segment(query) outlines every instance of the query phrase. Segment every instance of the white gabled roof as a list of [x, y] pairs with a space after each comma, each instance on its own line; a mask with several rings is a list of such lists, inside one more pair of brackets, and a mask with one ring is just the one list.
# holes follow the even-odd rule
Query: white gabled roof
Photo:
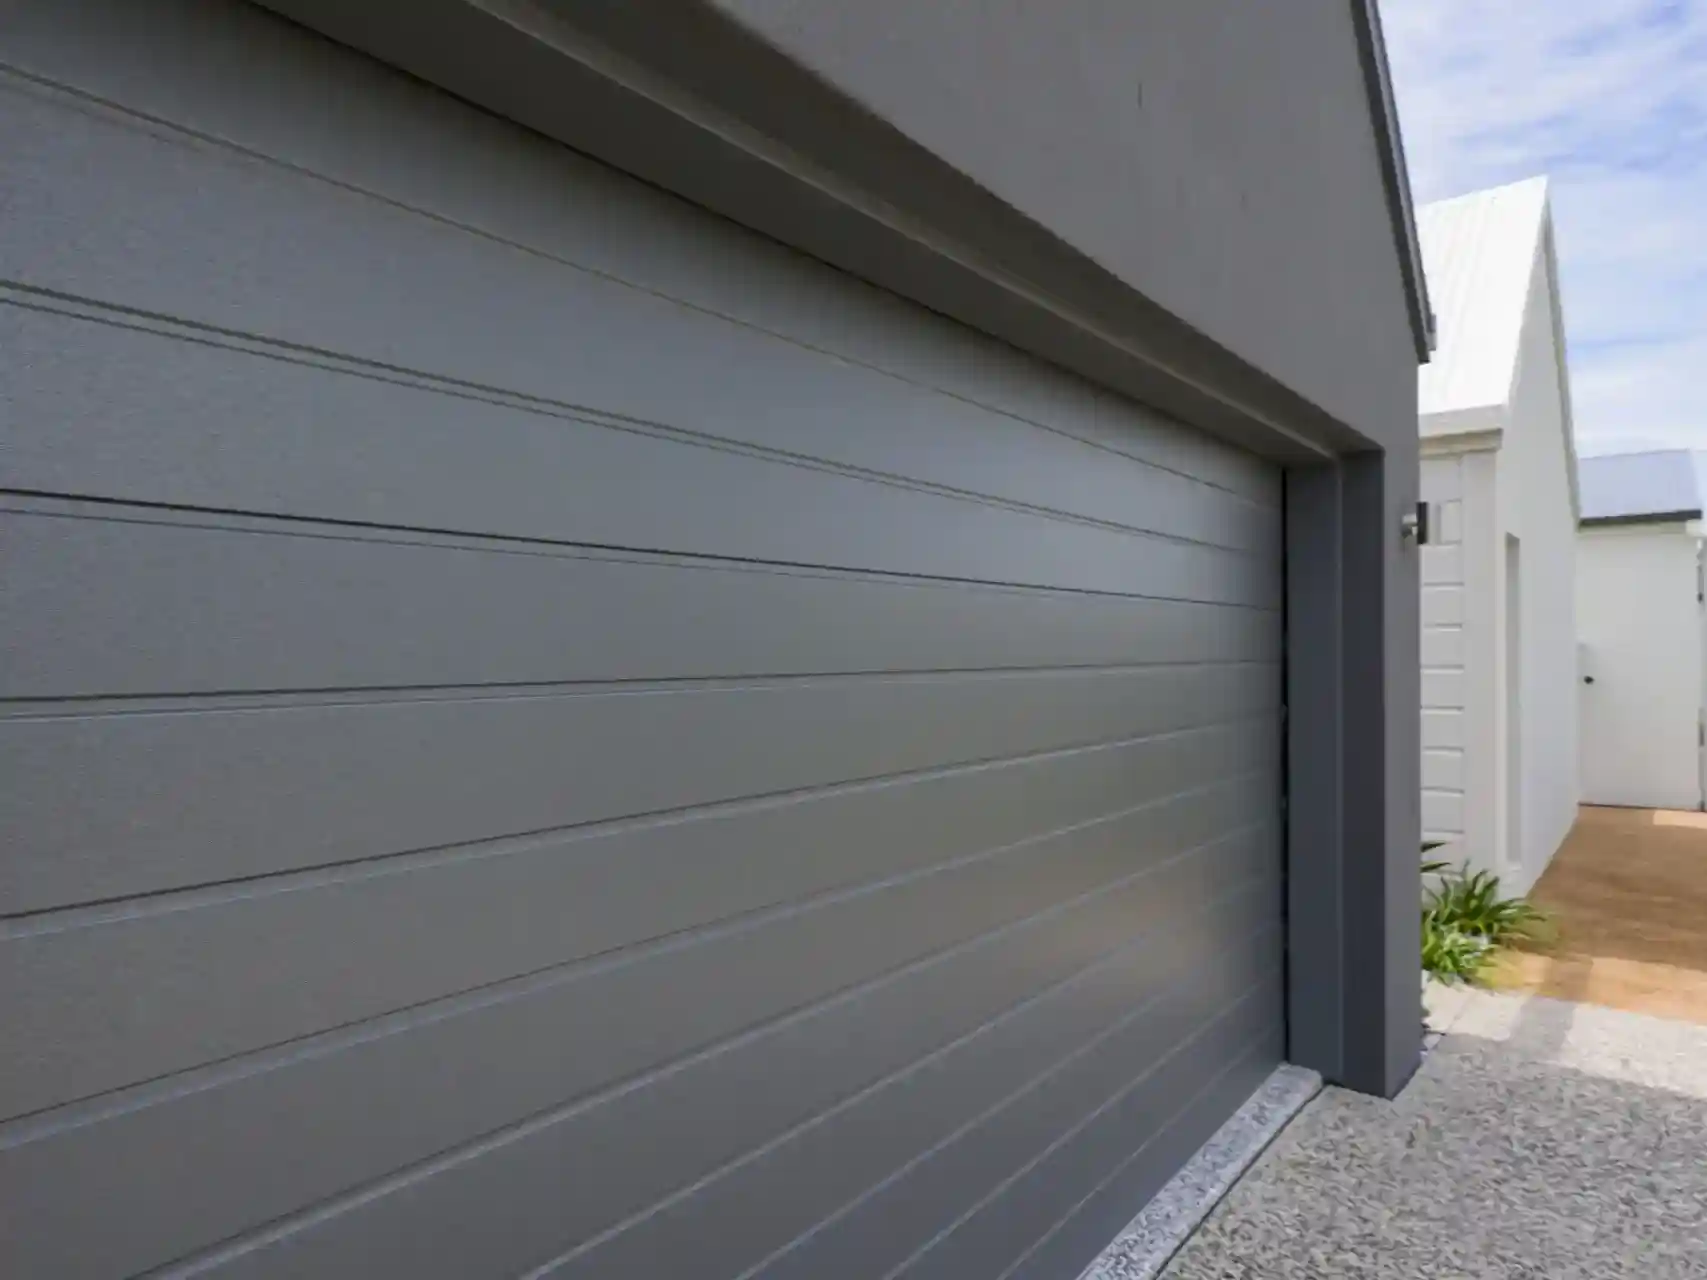
[[1535, 178], [1423, 206], [1418, 212], [1419, 235], [1429, 291], [1435, 311], [1439, 339], [1432, 360], [1419, 371], [1419, 414], [1424, 435], [1476, 429], [1485, 423], [1476, 411], [1505, 406], [1513, 390], [1528, 295], [1547, 217], [1547, 179]]

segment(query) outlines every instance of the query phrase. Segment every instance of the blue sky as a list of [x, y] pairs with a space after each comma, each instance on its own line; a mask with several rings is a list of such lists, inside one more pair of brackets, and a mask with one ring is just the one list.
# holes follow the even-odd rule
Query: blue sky
[[1421, 203], [1543, 173], [1550, 177], [1569, 347], [1578, 447], [1582, 455], [1658, 447], [1707, 448], [1707, 0], [1380, 0], [1414, 193]]

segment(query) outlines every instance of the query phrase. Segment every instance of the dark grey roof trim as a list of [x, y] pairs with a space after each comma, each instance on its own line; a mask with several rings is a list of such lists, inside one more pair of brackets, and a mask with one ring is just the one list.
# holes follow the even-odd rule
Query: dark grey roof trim
[[1669, 511], [1585, 517], [1579, 520], [1580, 527], [1680, 523], [1703, 518], [1703, 512], [1699, 508]]
[[1381, 163], [1395, 237], [1397, 241], [1419, 362], [1426, 362], [1436, 345], [1436, 326], [1429, 299], [1389, 63], [1376, 0], [1351, 0], [1371, 110], [1381, 148]]

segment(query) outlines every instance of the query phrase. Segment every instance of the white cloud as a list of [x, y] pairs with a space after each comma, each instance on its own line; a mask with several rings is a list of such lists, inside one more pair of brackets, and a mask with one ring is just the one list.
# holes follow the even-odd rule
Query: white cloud
[[1381, 0], [1414, 193], [1423, 202], [1542, 173], [1551, 178], [1579, 445], [1584, 454], [1660, 445], [1707, 448], [1707, 0]]

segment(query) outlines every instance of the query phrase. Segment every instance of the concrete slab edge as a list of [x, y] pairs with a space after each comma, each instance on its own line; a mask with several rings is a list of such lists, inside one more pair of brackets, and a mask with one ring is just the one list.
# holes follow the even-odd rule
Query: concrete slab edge
[[1081, 1280], [1150, 1280], [1158, 1275], [1249, 1167], [1323, 1086], [1318, 1072], [1283, 1063], [1265, 1081], [1082, 1274]]

